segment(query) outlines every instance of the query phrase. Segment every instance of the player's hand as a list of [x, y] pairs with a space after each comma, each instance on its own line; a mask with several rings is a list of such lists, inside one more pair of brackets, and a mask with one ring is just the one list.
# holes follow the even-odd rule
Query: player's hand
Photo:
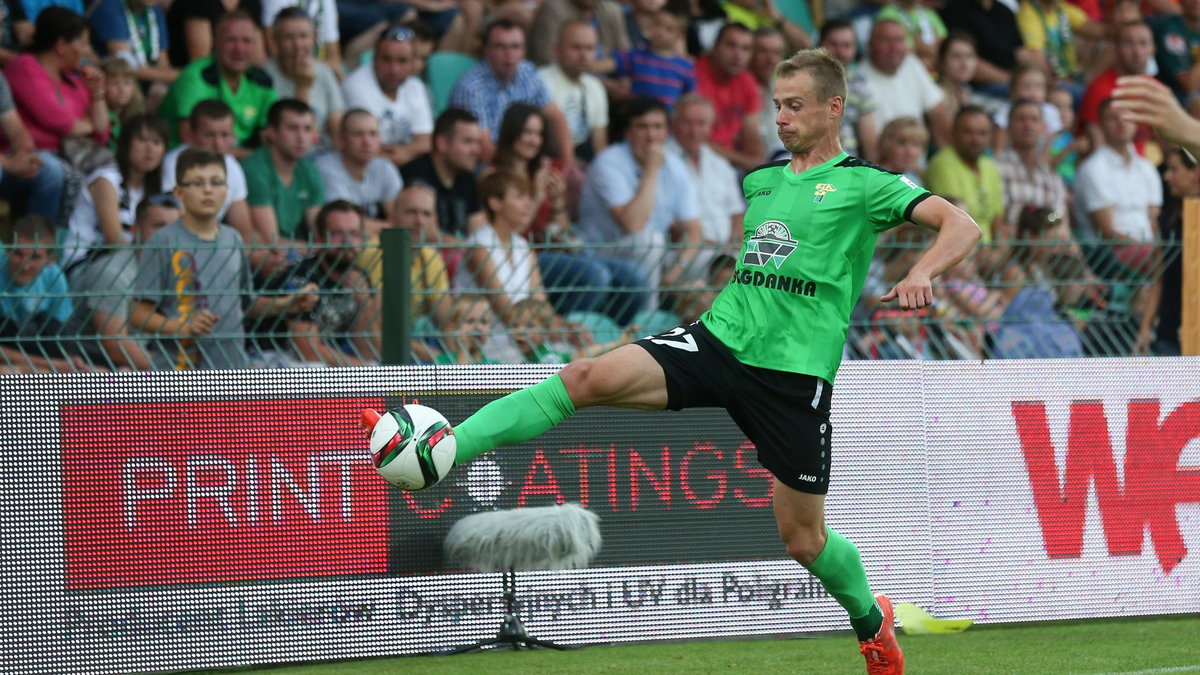
[[880, 298], [881, 302], [887, 303], [898, 299], [900, 308], [905, 310], [918, 309], [931, 305], [933, 300], [932, 282], [928, 275], [912, 270], [904, 279], [899, 282], [885, 295]]
[[206, 335], [212, 332], [219, 317], [208, 310], [200, 310], [189, 319], [181, 328], [181, 335], [191, 337]]

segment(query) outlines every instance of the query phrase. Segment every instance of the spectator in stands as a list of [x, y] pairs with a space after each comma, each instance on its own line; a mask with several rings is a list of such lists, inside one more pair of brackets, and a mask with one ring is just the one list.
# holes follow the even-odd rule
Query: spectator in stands
[[118, 143], [116, 162], [102, 167], [91, 173], [84, 181], [84, 189], [79, 192], [69, 223], [69, 228], [64, 245], [63, 263], [68, 266], [86, 256], [94, 246], [114, 246], [131, 242], [131, 229], [138, 203], [147, 195], [159, 194], [162, 190], [162, 166], [168, 132], [165, 121], [151, 115], [142, 115], [129, 120]]
[[[874, 162], [878, 156], [878, 138], [881, 125], [876, 120], [877, 103], [873, 89], [867, 81], [860, 63], [857, 59], [857, 40], [852, 23], [843, 19], [829, 19], [822, 28], [818, 44], [845, 66], [847, 79], [847, 99], [844, 104], [841, 132], [842, 147], [847, 153]], [[778, 138], [774, 123], [775, 111], [773, 100], [767, 100], [767, 106], [771, 115], [771, 137]], [[775, 64], [783, 59], [782, 54]]]
[[985, 88], [988, 93], [1004, 97], [1013, 70], [1019, 65], [1033, 64], [1045, 66], [1045, 60], [1039, 51], [1024, 47], [1013, 10], [1005, 2], [996, 0], [949, 0], [940, 12], [948, 31], [960, 30], [974, 37], [979, 52], [975, 83]]
[[1136, 128], [1112, 106], [1112, 98], [1100, 103], [1100, 127], [1104, 140], [1080, 165], [1075, 186], [1075, 204], [1077, 223], [1087, 238], [1097, 237], [1114, 247], [1113, 252], [1118, 260], [1132, 271], [1144, 274], [1153, 271], [1156, 248], [1158, 215], [1162, 204], [1162, 184], [1153, 164], [1136, 154], [1132, 145]]
[[1200, 60], [1194, 56], [1200, 53], [1200, 0], [1180, 0], [1181, 14], [1158, 17], [1154, 25], [1155, 49], [1160, 79], [1167, 83], [1184, 101], [1188, 96], [1200, 90]]
[[329, 64], [313, 57], [316, 37], [312, 19], [302, 7], [288, 6], [277, 12], [271, 30], [276, 54], [264, 64], [264, 69], [271, 78], [277, 97], [303, 101], [313, 110], [317, 128], [322, 134], [322, 147], [330, 148], [340, 126], [342, 113], [346, 106], [338, 76]]
[[[1014, 73], [1010, 85], [1011, 101], [1030, 101], [1036, 103], [1041, 110], [1043, 123], [1043, 143], [1048, 144], [1051, 136], [1061, 130], [1062, 124], [1058, 107], [1048, 101], [1048, 83], [1046, 74], [1037, 66], [1021, 66]], [[1006, 102], [993, 116], [993, 121], [996, 126], [993, 143], [993, 147], [998, 152], [1007, 146], [1007, 126], [1012, 102]]]
[[433, 129], [432, 107], [425, 85], [416, 75], [414, 60], [414, 31], [402, 25], [388, 29], [379, 37], [371, 63], [362, 65], [352, 72], [342, 85], [347, 106], [367, 110], [379, 120], [383, 155], [398, 166], [403, 166], [431, 149], [431, 133]]
[[706, 279], [709, 263], [715, 254], [742, 242], [742, 219], [747, 205], [741, 191], [738, 173], [730, 163], [714, 151], [709, 143], [714, 116], [711, 102], [697, 94], [689, 94], [680, 99], [671, 114], [670, 135], [666, 142], [667, 151], [682, 160], [695, 188], [699, 207], [702, 249], [684, 276], [689, 280]]
[[218, 99], [229, 105], [235, 116], [235, 135], [239, 147], [232, 153], [242, 159], [252, 151], [248, 148], [257, 141], [256, 136], [267, 120], [267, 112], [277, 98], [271, 77], [253, 62], [259, 49], [259, 33], [253, 17], [239, 10], [222, 15], [218, 20], [214, 34], [214, 55], [190, 62], [182, 71], [160, 105], [159, 112], [172, 126], [172, 146], [188, 136], [187, 119], [196, 103], [208, 99]]
[[890, 0], [875, 16], [876, 21], [890, 20], [900, 23], [905, 28], [905, 40], [907, 48], [920, 59], [928, 72], [935, 72], [941, 43], [947, 36], [947, 29], [935, 10], [919, 0]]
[[928, 146], [929, 136], [924, 124], [918, 119], [913, 117], [901, 117], [892, 120], [885, 125], [880, 135], [879, 144], [879, 164], [888, 170], [905, 175], [913, 184], [924, 185], [924, 180], [921, 175], [922, 167]]
[[140, 256], [130, 311], [130, 327], [134, 330], [161, 336], [155, 347], [178, 369], [208, 368], [221, 369], [247, 367], [243, 317], [254, 319], [284, 313], [298, 300], [294, 295], [259, 296], [250, 301], [250, 273], [240, 234], [216, 220], [227, 190], [224, 158], [220, 154], [194, 148], [181, 153], [177, 162], [177, 183], [173, 192], [182, 206], [181, 218], [153, 234]]
[[269, 244], [281, 239], [306, 241], [317, 212], [325, 201], [325, 192], [319, 171], [306, 156], [311, 148], [314, 135], [314, 117], [307, 104], [293, 99], [283, 99], [271, 105], [264, 137], [265, 145], [241, 162], [247, 181], [247, 200], [255, 231]]
[[1062, 128], [1051, 136], [1049, 143], [1049, 152], [1051, 164], [1069, 187], [1073, 186], [1080, 158], [1090, 152], [1091, 146], [1090, 137], [1085, 133], [1075, 134], [1076, 120], [1074, 102], [1071, 92], [1063, 87], [1057, 87], [1049, 93], [1048, 100], [1058, 109], [1059, 117], [1062, 122]]
[[479, 192], [489, 221], [470, 234], [465, 241], [469, 248], [452, 281], [454, 289], [485, 294], [495, 314], [503, 318], [514, 302], [530, 297], [548, 301], [538, 267], [537, 255], [530, 247], [524, 236], [532, 222], [534, 214], [534, 189], [526, 177], [501, 169], [490, 174], [481, 181]]
[[786, 40], [791, 51], [806, 49], [811, 46], [812, 38], [808, 31], [813, 27], [805, 28], [794, 22], [779, 8], [781, 4], [771, 0], [731, 0], [720, 5], [728, 22], [742, 25], [752, 31], [765, 27], [772, 27], [780, 31]]
[[145, 100], [131, 65], [126, 61], [117, 57], [112, 57], [101, 63], [101, 70], [105, 79], [104, 95], [107, 107], [111, 133], [107, 147], [110, 151], [115, 152], [123, 121], [145, 112]]
[[571, 21], [582, 21], [594, 26], [598, 36], [597, 60], [601, 62], [612, 57], [614, 52], [629, 50], [632, 46], [629, 40], [624, 11], [621, 4], [612, 0], [545, 0], [539, 4], [530, 33], [541, 38], [532, 42], [529, 57], [535, 64], [546, 65], [552, 62], [554, 54], [554, 42], [544, 37], [560, 35], [563, 25]]
[[463, 74], [452, 90], [449, 105], [467, 110], [474, 114], [484, 132], [482, 158], [489, 162], [494, 152], [494, 142], [499, 132], [499, 125], [504, 112], [512, 103], [523, 102], [542, 108], [554, 131], [552, 136], [558, 143], [557, 153], [567, 166], [574, 165], [574, 154], [569, 127], [563, 113], [552, 101], [547, 87], [538, 76], [534, 65], [525, 59], [526, 36], [522, 26], [505, 19], [500, 19], [491, 22], [485, 30], [483, 48], [484, 59]]
[[513, 304], [505, 322], [509, 336], [514, 345], [528, 363], [561, 364], [583, 358], [592, 358], [637, 339], [640, 329], [636, 326], [629, 326], [622, 330], [620, 339], [608, 343], [579, 345], [577, 335], [562, 329], [561, 321], [550, 302], [533, 298], [527, 298]]
[[380, 129], [378, 121], [369, 111], [354, 108], [346, 114], [341, 123], [340, 150], [318, 158], [315, 163], [324, 184], [326, 198], [330, 200], [346, 200], [363, 209], [368, 237], [377, 237], [380, 230], [389, 226], [394, 212], [394, 204], [403, 186], [403, 181], [396, 166], [381, 155]]
[[492, 330], [494, 318], [486, 297], [479, 295], [461, 295], [453, 300], [444, 322], [437, 325], [442, 335], [442, 343], [445, 349], [434, 359], [434, 363], [440, 365], [497, 363], [485, 355], [484, 347]]
[[[359, 366], [377, 363], [380, 355], [381, 294], [373, 292], [366, 274], [354, 264], [363, 250], [366, 234], [364, 215], [361, 209], [346, 200], [334, 200], [321, 207], [315, 222], [315, 240], [320, 246], [318, 250], [292, 267], [287, 274], [286, 288], [301, 284], [315, 284], [319, 290], [319, 301], [310, 310], [287, 316], [287, 330], [295, 357], [304, 363], [332, 366]], [[338, 343], [347, 342], [348, 349]]]
[[[1149, 61], [1154, 55], [1153, 35], [1149, 26], [1142, 22], [1123, 24], [1117, 28], [1114, 67], [1101, 73], [1088, 85], [1080, 105], [1079, 116], [1079, 125], [1088, 135], [1094, 148], [1098, 148], [1105, 143], [1104, 134], [1101, 128], [1099, 111], [1103, 102], [1111, 98], [1117, 79], [1122, 76], [1143, 74]], [[1158, 158], [1157, 144], [1152, 141], [1152, 133], [1149, 128], [1139, 126], [1134, 137], [1135, 148], [1141, 156]]]
[[1106, 37], [1107, 30], [1103, 23], [1090, 20], [1085, 11], [1075, 4], [1061, 0], [1022, 0], [1015, 15], [1025, 48], [1041, 52], [1045, 64], [1049, 66], [1048, 74], [1059, 81], [1072, 83], [1080, 79], [1092, 59], [1095, 45]]
[[[413, 316], [429, 316], [437, 323], [443, 323], [449, 310], [448, 293], [450, 286], [447, 268], [437, 248], [422, 244], [422, 232], [437, 229], [437, 217], [436, 196], [432, 188], [421, 183], [404, 187], [396, 201], [395, 214], [392, 226], [410, 231], [412, 236], [411, 305]], [[368, 239], [366, 248], [356, 263], [367, 274], [372, 288], [382, 289], [383, 259], [378, 235]]]
[[[170, 63], [177, 68], [182, 68], [191, 62], [211, 56], [213, 52], [214, 30], [223, 15], [228, 13], [241, 12], [251, 19], [257, 28], [261, 28], [259, 21], [263, 13], [261, 0], [187, 0], [169, 3], [166, 15], [168, 32], [172, 38], [168, 47]], [[266, 58], [262, 36], [257, 34], [254, 63], [262, 63]]]
[[159, 0], [100, 0], [89, 9], [88, 17], [92, 30], [92, 43], [96, 54], [102, 57], [117, 57], [129, 63], [134, 70], [135, 77], [149, 88], [151, 102], [157, 102], [166, 91], [166, 87], [178, 77], [179, 71], [170, 64], [168, 52], [171, 39], [167, 29], [165, 12], [158, 4]]
[[[757, 117], [758, 130], [764, 146], [766, 162], [782, 157], [787, 153], [778, 135], [773, 97], [774, 68], [785, 57], [785, 42], [778, 30], [770, 26], [763, 26], [756, 30], [754, 36], [754, 47], [748, 68], [757, 83], [761, 105]], [[844, 150], [848, 139], [855, 144], [857, 139], [849, 138], [843, 132], [843, 146]], [[848, 115], [848, 111], [843, 113], [843, 120]], [[852, 150], [846, 150], [851, 154], [855, 154]], [[843, 121], [844, 130], [847, 122]]]
[[948, 118], [952, 119], [963, 106], [974, 105], [982, 108], [990, 114], [996, 113], [1005, 103], [1004, 99], [984, 93], [972, 84], [975, 79], [979, 61], [975, 38], [967, 33], [957, 30], [952, 32], [942, 41], [938, 63], [939, 84], [945, 95]]
[[404, 166], [401, 172], [406, 184], [423, 183], [436, 191], [440, 232], [427, 232], [425, 241], [430, 242], [441, 240], [447, 243], [455, 243], [487, 221], [477, 195], [474, 172], [480, 160], [483, 133], [474, 115], [462, 109], [448, 108], [436, 120], [433, 136], [433, 150]]
[[[1016, 101], [1009, 110], [1008, 133], [1009, 146], [994, 157], [1001, 177], [1007, 222], [1016, 223], [1021, 213], [1028, 207], [1045, 207], [1064, 216], [1068, 213], [1067, 192], [1065, 184], [1048, 160], [1044, 151], [1045, 125], [1042, 116], [1042, 106], [1035, 101], [1024, 99]], [[1062, 235], [1069, 236], [1069, 227], [1064, 217]]]
[[17, 110], [12, 91], [5, 76], [0, 75], [0, 126], [6, 151], [0, 158], [0, 198], [11, 199], [26, 198], [28, 211], [42, 216], [51, 222], [57, 224], [61, 215], [64, 187], [64, 167], [60, 158], [53, 152], [35, 149], [35, 140], [24, 124]]
[[31, 214], [18, 219], [13, 225], [11, 245], [0, 251], [0, 344], [4, 344], [3, 355], [9, 362], [34, 370], [61, 372], [90, 369], [76, 352], [78, 344], [64, 341], [65, 330], [73, 310], [65, 276], [61, 268], [54, 260], [55, 229], [52, 223], [41, 216]]
[[757, 116], [761, 102], [755, 78], [748, 70], [754, 42], [753, 33], [741, 24], [728, 23], [721, 28], [712, 51], [696, 60], [697, 91], [713, 102], [715, 113], [712, 141], [714, 149], [740, 169], [747, 172], [762, 163], [765, 157], [765, 149], [759, 133]]
[[696, 86], [695, 68], [683, 50], [683, 38], [686, 28], [686, 18], [666, 10], [661, 10], [655, 14], [655, 21], [647, 48], [615, 52], [612, 76], [630, 80], [629, 92], [633, 96], [651, 96], [664, 103], [669, 109], [680, 96], [694, 90]]
[[1165, 159], [1164, 179], [1173, 198], [1169, 208], [1164, 208], [1159, 222], [1163, 241], [1168, 246], [1163, 253], [1170, 258], [1163, 271], [1159, 306], [1156, 313], [1148, 311], [1147, 315], [1157, 315], [1158, 323], [1148, 341], [1140, 335], [1136, 345], [1139, 350], [1148, 343], [1150, 353], [1163, 356], [1178, 356], [1181, 352], [1180, 334], [1182, 303], [1182, 256], [1175, 247], [1179, 246], [1182, 239], [1182, 199], [1200, 197], [1200, 171], [1191, 155], [1177, 148], [1169, 151]]
[[68, 139], [89, 139], [99, 146], [105, 144], [109, 136], [108, 112], [103, 93], [103, 75], [96, 67], [82, 65], [89, 50], [87, 25], [82, 16], [61, 7], [53, 6], [45, 9], [38, 15], [36, 32], [29, 52], [16, 57], [5, 67], [4, 74], [10, 83], [20, 83], [12, 91], [18, 112], [37, 149], [58, 152]]
[[[297, 8], [306, 13], [315, 29], [314, 35], [318, 55], [323, 61], [336, 75], [339, 80], [343, 77], [338, 14], [335, 0], [322, 0], [315, 2], [304, 0], [262, 0], [263, 10], [261, 17], [261, 26], [274, 26], [280, 13], [289, 8]], [[278, 52], [279, 45], [277, 41], [271, 45], [271, 38], [279, 39], [278, 33], [267, 33], [268, 41], [268, 52]], [[278, 92], [281, 98], [289, 97], [282, 92]]]
[[[623, 121], [624, 139], [612, 145], [597, 157], [590, 167], [581, 198], [579, 232], [588, 245], [587, 252], [602, 261], [613, 273], [613, 286], [621, 291], [620, 301], [609, 305], [608, 313], [622, 325], [628, 324], [640, 309], [658, 307], [656, 289], [679, 284], [701, 238], [700, 214], [694, 185], [682, 160], [665, 151], [668, 123], [666, 108], [655, 99], [639, 98], [628, 104]], [[667, 243], [673, 238], [685, 246], [680, 256], [664, 267]]]
[[150, 195], [138, 203], [131, 233], [133, 247], [99, 251], [72, 268], [69, 280], [71, 293], [76, 297], [76, 310], [85, 329], [98, 337], [96, 344], [83, 346], [90, 357], [116, 367], [144, 371], [168, 368], [168, 364], [159, 352], [149, 349], [144, 337], [129, 332], [130, 304], [142, 249], [140, 245], [148, 241], [157, 231], [179, 219], [181, 214], [178, 202], [172, 194], [164, 192]]
[[993, 131], [991, 118], [980, 108], [968, 106], [960, 110], [953, 123], [952, 144], [939, 150], [930, 161], [925, 178], [926, 187], [936, 194], [947, 197], [956, 197], [964, 202], [964, 209], [982, 228], [984, 242], [1011, 240], [1013, 233], [1006, 223], [1001, 179], [995, 162], [984, 154], [988, 149]]
[[597, 37], [595, 28], [583, 21], [573, 20], [563, 24], [558, 43], [555, 47], [555, 62], [539, 69], [538, 73], [549, 90], [552, 101], [563, 112], [571, 132], [571, 139], [576, 156], [588, 162], [608, 145], [608, 96], [603, 84], [592, 72], [595, 65]]
[[412, 3], [404, 2], [379, 2], [375, 0], [337, 0], [338, 20], [344, 43], [348, 43], [344, 59], [345, 63], [358, 63], [358, 59], [352, 58], [352, 45], [364, 38], [374, 41], [378, 35], [393, 25], [403, 24], [418, 24], [428, 28], [431, 52], [435, 39], [437, 50], [470, 53], [475, 49], [475, 42], [482, 17], [481, 7], [476, 3], [448, 3], [435, 0], [418, 0]]
[[872, 30], [868, 47], [868, 60], [862, 67], [865, 78], [875, 95], [878, 106], [875, 112], [875, 121], [879, 129], [894, 118], [907, 116], [927, 120], [932, 139], [937, 146], [944, 147], [950, 142], [950, 119], [944, 93], [933, 81], [919, 59], [909, 52], [905, 44], [904, 27], [896, 21], [884, 20], [876, 23]]
[[[225, 161], [227, 186], [224, 203], [218, 213], [218, 219], [236, 229], [246, 243], [252, 246], [270, 241], [271, 232], [256, 232], [247, 201], [248, 191], [246, 177], [241, 165], [232, 154], [235, 143], [233, 112], [226, 103], [216, 99], [207, 99], [199, 102], [193, 107], [188, 122], [188, 136], [184, 139], [185, 143], [168, 152], [163, 159], [162, 182], [162, 191], [172, 191], [176, 183], [176, 165], [179, 155], [191, 147], [217, 153], [223, 156]], [[260, 262], [256, 248], [249, 253], [252, 265], [257, 269]]]

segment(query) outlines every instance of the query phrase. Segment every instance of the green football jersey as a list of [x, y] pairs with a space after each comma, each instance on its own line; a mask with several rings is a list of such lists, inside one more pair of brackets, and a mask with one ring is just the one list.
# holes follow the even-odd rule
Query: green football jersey
[[870, 265], [878, 233], [908, 221], [916, 205], [932, 194], [905, 177], [843, 153], [822, 164], [795, 175], [786, 160], [760, 167], [746, 176], [742, 185], [748, 205], [744, 218], [743, 244], [733, 276], [700, 320], [743, 364], [816, 376], [832, 383], [839, 366], [853, 308], [859, 297]]

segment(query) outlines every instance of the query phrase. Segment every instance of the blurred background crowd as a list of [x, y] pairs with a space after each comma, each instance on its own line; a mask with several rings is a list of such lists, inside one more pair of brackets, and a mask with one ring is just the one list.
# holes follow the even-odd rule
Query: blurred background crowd
[[[797, 49], [821, 45], [846, 66], [850, 85], [841, 141], [847, 152], [903, 175], [962, 206], [984, 230], [984, 245], [942, 281], [934, 307], [910, 313], [877, 302], [931, 240], [912, 224], [883, 234], [846, 342], [847, 357], [940, 359], [1111, 356], [1179, 353], [1181, 202], [1200, 193], [1196, 159], [1120, 118], [1109, 101], [1119, 75], [1155, 76], [1200, 116], [1200, 0], [165, 0], [0, 0], [0, 368], [3, 372], [368, 365], [379, 362], [388, 313], [403, 312], [412, 336], [405, 348], [415, 363], [559, 363], [698, 318], [731, 275], [743, 233], [741, 177], [759, 165], [788, 158], [776, 134], [771, 82], [774, 65]], [[384, 304], [382, 230], [406, 230], [412, 270], [401, 295]], [[192, 239], [174, 224], [188, 207], [184, 189], [220, 207], [217, 239]], [[176, 162], [188, 147], [224, 155], [225, 177], [176, 182]]]

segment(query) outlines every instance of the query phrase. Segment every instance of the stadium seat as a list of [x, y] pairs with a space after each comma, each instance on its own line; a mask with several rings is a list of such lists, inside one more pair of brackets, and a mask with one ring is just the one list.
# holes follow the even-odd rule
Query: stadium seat
[[430, 89], [433, 114], [436, 118], [448, 105], [451, 92], [455, 84], [462, 75], [478, 61], [474, 57], [455, 52], [434, 52], [429, 57], [426, 70], [426, 81]]
[[665, 310], [644, 310], [636, 314], [630, 324], [639, 326], [642, 334], [654, 334], [669, 330], [681, 324], [681, 319], [673, 313]]
[[569, 321], [581, 324], [590, 331], [596, 343], [604, 343], [613, 342], [621, 339], [622, 329], [616, 321], [607, 315], [595, 312], [581, 311], [567, 313], [565, 318]]

